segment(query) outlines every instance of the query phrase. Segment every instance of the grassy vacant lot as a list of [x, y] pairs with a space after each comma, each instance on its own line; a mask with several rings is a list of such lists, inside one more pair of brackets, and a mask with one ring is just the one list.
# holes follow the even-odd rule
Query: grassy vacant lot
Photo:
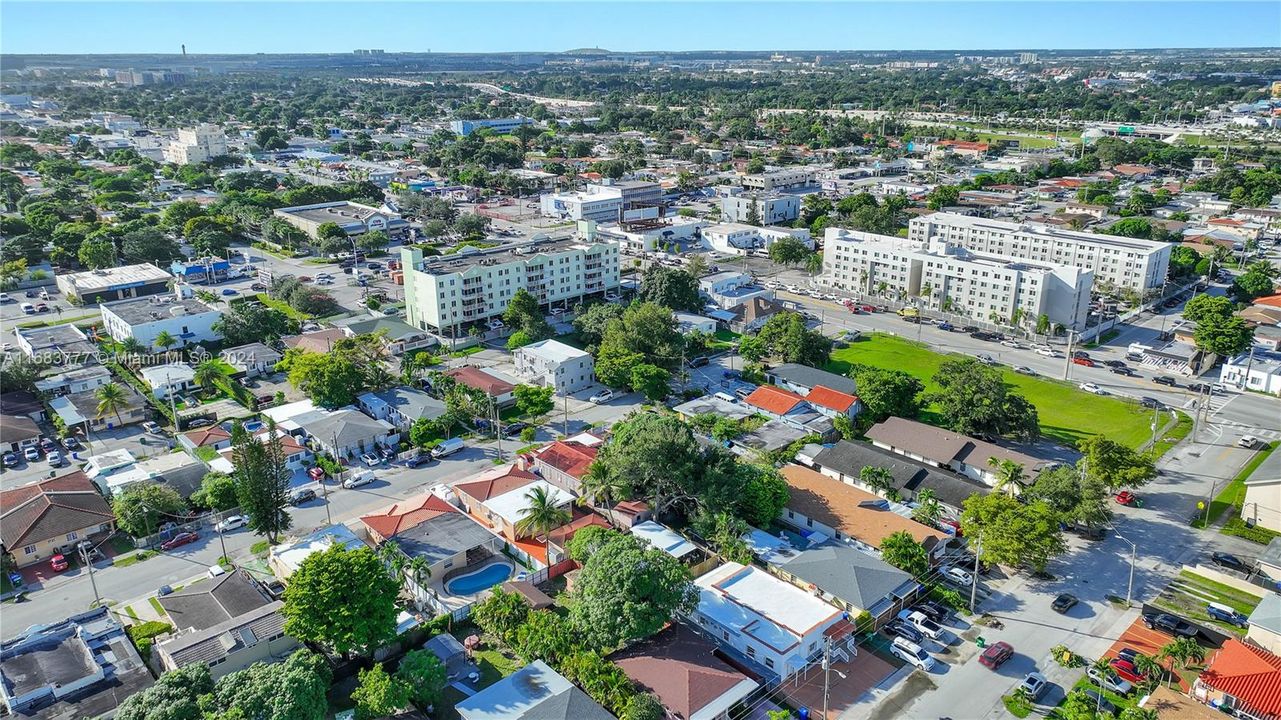
[[[1109, 438], [1136, 448], [1151, 438], [1151, 412], [1116, 397], [1091, 395], [1078, 390], [1075, 385], [1044, 378], [1020, 375], [1005, 367], [999, 367], [1006, 382], [1037, 407], [1043, 435], [1071, 447], [1090, 435], [1106, 433]], [[902, 370], [922, 380], [928, 392], [936, 389], [931, 379], [945, 360], [969, 356], [939, 354], [920, 344], [890, 335], [876, 333], [832, 354], [832, 361], [826, 369], [846, 375], [853, 364], [863, 364], [882, 368]], [[927, 407], [925, 420], [936, 423]]]
[[278, 310], [287, 316], [300, 322], [305, 322], [311, 320], [312, 316], [296, 310], [284, 301], [272, 298], [265, 293], [261, 293], [255, 296], [258, 301], [271, 308]]
[[1209, 602], [1215, 602], [1226, 605], [1247, 616], [1253, 611], [1260, 601], [1261, 597], [1212, 580], [1189, 570], [1182, 570], [1152, 603], [1200, 623], [1233, 635], [1244, 634], [1244, 629], [1209, 617], [1204, 610]]

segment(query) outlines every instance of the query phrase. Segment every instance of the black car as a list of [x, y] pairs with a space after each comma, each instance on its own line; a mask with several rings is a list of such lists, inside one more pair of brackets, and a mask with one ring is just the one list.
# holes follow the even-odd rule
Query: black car
[[1159, 409], [1164, 407], [1164, 404], [1160, 401], [1154, 398], [1145, 396], [1140, 398], [1140, 405], [1145, 408], [1152, 409]]
[[923, 633], [903, 620], [895, 620], [884, 627], [886, 632], [892, 635], [898, 636], [919, 645], [924, 641]]
[[1198, 394], [1209, 391], [1210, 386], [1206, 384], [1197, 382], [1199, 383], [1191, 383], [1186, 386], [1186, 389], [1194, 393]]
[[1187, 622], [1171, 614], [1164, 613], [1149, 615], [1144, 615], [1143, 620], [1148, 629], [1157, 630], [1176, 636], [1194, 638], [1199, 634], [1197, 629]]
[[436, 459], [429, 453], [421, 453], [410, 458], [406, 462], [406, 466], [410, 468], [415, 468], [433, 461]]
[[316, 499], [316, 492], [308, 488], [295, 491], [289, 496], [289, 501], [292, 506], [298, 506]]
[[1078, 350], [1072, 353], [1072, 359], [1090, 359], [1090, 356], [1088, 352]]
[[1216, 552], [1212, 554], [1212, 562], [1220, 567], [1224, 567], [1241, 572], [1248, 572], [1250, 568], [1245, 561], [1234, 555], [1226, 553]]
[[1106, 366], [1113, 368], [1123, 368], [1127, 366], [1123, 361], [1117, 360], [1106, 360], [1102, 362]]
[[946, 322], [942, 322], [937, 325], [938, 329], [951, 332], [955, 330], [955, 327], [951, 324]]
[[503, 426], [502, 432], [505, 437], [513, 437], [518, 435], [527, 428], [531, 427], [529, 423], [523, 422], [516, 422]]
[[960, 332], [969, 334], [972, 333], [980, 331], [977, 326], [967, 325], [960, 328]]
[[1154, 383], [1171, 387], [1176, 387], [1177, 383], [1176, 379], [1170, 376], [1156, 376], [1151, 379]]
[[1135, 376], [1137, 373], [1129, 367], [1123, 366], [1114, 366], [1109, 368], [1109, 371], [1115, 374], [1126, 376]]
[[1062, 593], [1056, 597], [1052, 604], [1052, 609], [1060, 614], [1064, 614], [1079, 602], [1077, 597], [1069, 593]]
[[695, 368], [707, 366], [710, 362], [709, 358], [705, 356], [702, 356], [696, 357], [688, 361], [688, 366], [691, 368]]
[[948, 618], [949, 614], [948, 610], [938, 603], [931, 601], [924, 601], [911, 609], [920, 612], [932, 621], [940, 624]]
[[991, 339], [991, 335], [989, 333], [982, 331], [975, 331], [970, 333], [969, 332], [970, 337], [983, 341], [987, 341]]

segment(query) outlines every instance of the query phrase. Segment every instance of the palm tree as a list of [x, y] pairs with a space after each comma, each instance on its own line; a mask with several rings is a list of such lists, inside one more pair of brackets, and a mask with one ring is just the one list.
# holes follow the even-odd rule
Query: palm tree
[[119, 423], [123, 423], [120, 411], [128, 406], [128, 396], [124, 389], [118, 384], [112, 382], [98, 388], [95, 392], [97, 403], [96, 407], [98, 418], [114, 413]]
[[995, 479], [994, 490], [998, 492], [1005, 490], [1013, 495], [1015, 490], [1022, 487], [1025, 473], [1023, 466], [1009, 459], [999, 459], [995, 457], [989, 457], [988, 463], [994, 470]]
[[1157, 684], [1166, 673], [1166, 668], [1160, 664], [1157, 660], [1150, 656], [1142, 654], [1138, 654], [1133, 658], [1133, 663], [1137, 672], [1145, 678], [1143, 685], [1149, 689]]
[[177, 338], [167, 331], [163, 330], [156, 335], [155, 344], [166, 350], [171, 347], [179, 343]]
[[119, 343], [119, 348], [123, 353], [133, 355], [140, 355], [146, 353], [148, 349], [139, 341], [133, 337], [128, 337]]
[[197, 384], [201, 386], [206, 392], [213, 388], [217, 380], [223, 376], [219, 363], [212, 359], [207, 359], [197, 364], [194, 370], [193, 378]]
[[1158, 653], [1158, 657], [1170, 660], [1180, 671], [1185, 670], [1190, 664], [1202, 662], [1205, 657], [1205, 650], [1194, 639], [1185, 637], [1175, 639], [1163, 646]]
[[395, 540], [388, 540], [378, 546], [377, 555], [389, 569], [395, 578], [400, 578], [403, 570], [407, 561], [405, 556], [401, 551], [398, 544]]
[[864, 466], [860, 471], [859, 476], [859, 480], [874, 491], [880, 493], [886, 493], [892, 489], [893, 477], [889, 470], [881, 467], [871, 466]]
[[533, 488], [524, 495], [529, 504], [522, 512], [521, 517], [515, 524], [515, 529], [520, 535], [533, 536], [544, 534], [569, 522], [572, 517], [571, 513], [558, 505], [554, 497], [545, 486], [540, 485]]
[[913, 514], [916, 520], [934, 527], [943, 514], [942, 506], [937, 499], [933, 490], [929, 489], [923, 489], [918, 493], [916, 498], [918, 505]]
[[417, 587], [418, 591], [414, 600], [421, 610], [421, 596], [426, 592], [427, 580], [432, 577], [430, 566], [430, 561], [425, 556], [416, 556], [408, 562], [406, 568], [407, 570], [406, 579]]
[[627, 488], [617, 475], [609, 471], [603, 463], [593, 462], [580, 480], [580, 496], [577, 502], [581, 505], [589, 503], [596, 505], [604, 505], [611, 525], [615, 525], [612, 514], [612, 506]]

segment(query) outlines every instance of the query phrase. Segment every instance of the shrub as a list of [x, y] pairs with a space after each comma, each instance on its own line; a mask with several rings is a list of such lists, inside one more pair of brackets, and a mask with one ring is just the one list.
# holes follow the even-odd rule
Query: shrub
[[1033, 704], [1022, 690], [1018, 690], [1008, 695], [1002, 696], [1002, 701], [1006, 709], [1013, 715], [1018, 718], [1025, 718], [1029, 716], [1033, 709]]
[[168, 623], [160, 621], [150, 621], [128, 626], [125, 631], [134, 644], [144, 661], [149, 661], [155, 637], [171, 632], [174, 628]]

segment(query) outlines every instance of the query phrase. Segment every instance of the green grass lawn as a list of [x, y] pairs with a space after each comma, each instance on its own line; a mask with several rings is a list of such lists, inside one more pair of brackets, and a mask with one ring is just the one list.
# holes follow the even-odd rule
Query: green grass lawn
[[1233, 625], [1213, 619], [1206, 614], [1205, 609], [1208, 603], [1215, 602], [1228, 606], [1248, 616], [1259, 603], [1260, 597], [1214, 581], [1188, 570], [1184, 570], [1170, 583], [1152, 603], [1207, 626], [1213, 626], [1228, 634], [1239, 635], [1245, 631]]
[[265, 305], [279, 311], [292, 318], [301, 322], [305, 322], [311, 320], [312, 316], [298, 311], [283, 301], [272, 298], [265, 293], [256, 294], [256, 299]]
[[[1043, 435], [1071, 447], [1090, 435], [1106, 433], [1109, 438], [1135, 448], [1151, 438], [1150, 413], [1134, 403], [1110, 396], [1096, 396], [1079, 391], [1074, 384], [1051, 380], [1043, 377], [1020, 375], [1004, 366], [998, 368], [1006, 382], [1035, 405], [1038, 411]], [[875, 333], [842, 349], [834, 351], [827, 369], [845, 375], [853, 364], [864, 364], [882, 368], [902, 370], [922, 380], [928, 392], [937, 389], [931, 379], [945, 360], [969, 357], [955, 354], [946, 355], [935, 352], [920, 344], [890, 335]], [[940, 420], [926, 408], [925, 420], [937, 424]]]
[[47, 327], [57, 325], [81, 322], [100, 318], [101, 314], [91, 314], [72, 317], [55, 316], [45, 320], [41, 320], [18, 323], [16, 327], [23, 329], [31, 329]]

